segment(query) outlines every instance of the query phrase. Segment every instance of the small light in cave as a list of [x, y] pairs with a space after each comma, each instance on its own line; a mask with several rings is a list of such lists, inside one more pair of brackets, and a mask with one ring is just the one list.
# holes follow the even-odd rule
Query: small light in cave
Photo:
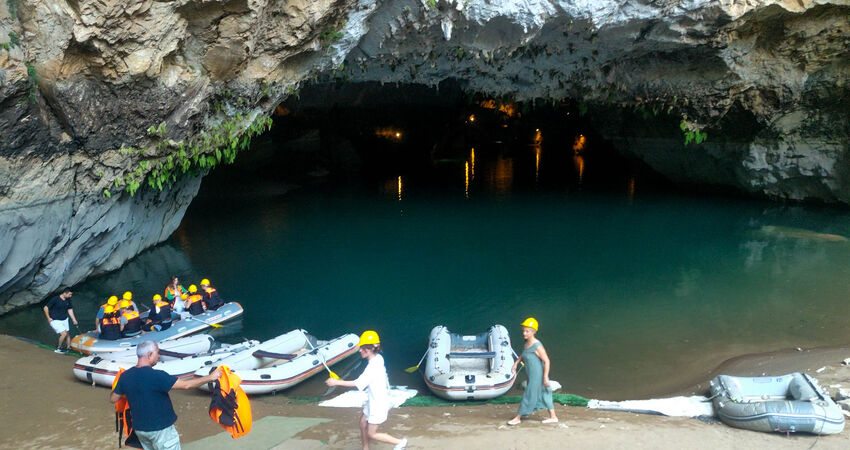
[[628, 184], [627, 193], [627, 197], [629, 201], [630, 205], [631, 204], [634, 198], [635, 190], [635, 178], [633, 175], [629, 180]]
[[540, 157], [541, 155], [541, 146], [539, 145], [534, 145], [535, 155], [535, 182], [536, 184], [539, 180], [539, 179]]
[[533, 143], [537, 145], [539, 145], [543, 140], [542, 133], [538, 127], [536, 130], [535, 128], [535, 134], [533, 138]]
[[476, 119], [474, 114], [471, 114], [468, 118], [468, 122], [473, 123], [474, 123]]
[[584, 149], [586, 143], [586, 139], [584, 135], [580, 133], [575, 139], [572, 148], [576, 154], [582, 153]]
[[390, 140], [400, 141], [402, 137], [402, 133], [398, 130], [391, 128], [377, 128], [375, 131], [375, 135], [382, 138]]
[[398, 175], [397, 181], [398, 201], [402, 201], [402, 194], [403, 188], [402, 177]]

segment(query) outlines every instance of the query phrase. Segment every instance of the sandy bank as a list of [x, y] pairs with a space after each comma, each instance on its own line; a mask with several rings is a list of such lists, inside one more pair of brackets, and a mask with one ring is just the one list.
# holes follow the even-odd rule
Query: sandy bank
[[[447, 407], [400, 408], [393, 411], [385, 427], [388, 432], [409, 437], [413, 448], [517, 449], [522, 448], [707, 448], [838, 449], [850, 449], [850, 431], [834, 436], [782, 435], [751, 432], [689, 419], [589, 410], [585, 408], [556, 406], [563, 423], [545, 427], [537, 416], [513, 429], [503, 425], [515, 412], [515, 404]], [[0, 449], [42, 448], [117, 448], [112, 406], [107, 401], [108, 389], [89, 386], [76, 380], [70, 370], [75, 358], [57, 354], [7, 336], [0, 336], [0, 384], [4, 407], [0, 409]], [[331, 421], [310, 427], [276, 448], [319, 448], [350, 449], [359, 448], [359, 435], [355, 426], [357, 412], [352, 409], [321, 408], [314, 404], [294, 404], [283, 395], [252, 398], [255, 420], [267, 416], [325, 417]], [[850, 388], [850, 367], [840, 365], [843, 359], [850, 356], [850, 348], [780, 352], [736, 358], [725, 363], [719, 370], [738, 375], [806, 371], [818, 377], [825, 386], [841, 384]], [[177, 423], [183, 442], [190, 442], [222, 432], [206, 415], [210, 397], [199, 391], [172, 393], [172, 399], [179, 418]], [[814, 374], [821, 367], [827, 367], [820, 374]]]

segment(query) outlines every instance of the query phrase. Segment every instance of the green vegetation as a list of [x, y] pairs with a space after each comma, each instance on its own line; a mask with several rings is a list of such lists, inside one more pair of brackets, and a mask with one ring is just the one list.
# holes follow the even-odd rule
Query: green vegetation
[[11, 47], [15, 47], [20, 45], [20, 38], [14, 31], [10, 31], [8, 34], [9, 39], [10, 39], [9, 43]]
[[[140, 161], [132, 171], [125, 173], [123, 177], [115, 178], [112, 182], [116, 189], [122, 186], [132, 197], [145, 180], [149, 187], [160, 191], [176, 182], [181, 176], [188, 173], [196, 175], [199, 171], [210, 169], [222, 162], [228, 164], [233, 162], [238, 152], [248, 148], [253, 137], [271, 128], [272, 121], [270, 117], [262, 116], [245, 126], [247, 119], [238, 112], [234, 117], [221, 122], [210, 130], [192, 138], [187, 142], [174, 143], [165, 139], [166, 123], [161, 123], [147, 129], [148, 134], [159, 138], [158, 148], [162, 149], [170, 147], [174, 149], [169, 155]], [[118, 151], [125, 154], [142, 151], [130, 147]], [[103, 193], [107, 198], [111, 197], [111, 192], [106, 188]]]
[[38, 88], [39, 78], [35, 68], [30, 61], [26, 61], [25, 65], [27, 69], [28, 78], [30, 82], [30, 87], [28, 99], [29, 99], [30, 103], [35, 103], [36, 99], [36, 93], [38, 92]]
[[16, 0], [7, 0], [7, 4], [10, 17], [18, 19], [17, 18], [17, 5]]
[[432, 8], [437, 8], [437, 0], [427, 0], [427, 4]]
[[329, 50], [333, 44], [340, 40], [344, 35], [341, 30], [343, 29], [346, 23], [345, 19], [337, 22], [330, 28], [321, 33], [319, 37], [322, 44], [326, 50]]
[[682, 120], [680, 123], [680, 128], [684, 134], [685, 138], [684, 143], [686, 146], [691, 143], [700, 144], [707, 139], [707, 133], [703, 132], [687, 121], [687, 115], [683, 115]]

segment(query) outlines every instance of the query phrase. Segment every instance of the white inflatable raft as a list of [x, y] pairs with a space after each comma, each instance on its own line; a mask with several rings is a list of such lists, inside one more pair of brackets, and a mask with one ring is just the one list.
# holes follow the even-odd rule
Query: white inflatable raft
[[[320, 341], [309, 335], [303, 330], [294, 330], [285, 334], [264, 342], [258, 346], [238, 353], [218, 361], [215, 366], [226, 365], [242, 379], [241, 386], [246, 394], [265, 394], [288, 388], [297, 384], [317, 373], [324, 371], [323, 360], [329, 367], [355, 353], [357, 349], [358, 336], [354, 334], [346, 334], [329, 341]], [[204, 376], [210, 373], [213, 367], [205, 368], [195, 371], [195, 376]], [[200, 387], [206, 391], [211, 387], [207, 384]]]
[[815, 379], [803, 373], [793, 373], [788, 375], [769, 377], [739, 377], [720, 375], [711, 380], [710, 387], [717, 416], [726, 424], [735, 427], [767, 432], [803, 432], [821, 435], [836, 434], [843, 430], [845, 419], [841, 409], [817, 383]]
[[434, 394], [447, 400], [481, 400], [494, 398], [503, 394], [513, 386], [517, 376], [510, 371], [515, 360], [513, 354], [507, 329], [501, 325], [494, 325], [486, 332], [475, 335], [461, 335], [450, 332], [444, 325], [433, 328], [430, 334], [424, 374], [425, 383]]
[[[223, 344], [215, 350], [201, 352], [193, 355], [184, 355], [180, 358], [175, 357], [180, 353], [164, 352], [171, 353], [170, 359], [165, 361], [161, 360], [155, 365], [156, 369], [163, 370], [172, 375], [182, 378], [194, 376], [194, 372], [200, 368], [216, 364], [220, 360], [243, 350], [259, 345], [259, 341], [247, 341], [239, 344]], [[136, 365], [137, 359], [133, 351], [133, 358], [112, 359], [113, 354], [108, 354], [88, 356], [79, 359], [74, 363], [73, 371], [76, 378], [89, 384], [111, 387], [114, 379], [120, 369], [126, 370]], [[160, 350], [161, 359], [165, 357], [161, 348]]]
[[[167, 361], [182, 358], [196, 354], [206, 352], [215, 346], [215, 341], [213, 337], [207, 334], [202, 333], [162, 342], [157, 344], [160, 350], [160, 361]], [[134, 364], [137, 360], [136, 347], [122, 351], [98, 354], [94, 354], [91, 356], [101, 356], [101, 358], [109, 359], [119, 361], [132, 361]]]
[[[83, 354], [108, 353], [126, 350], [136, 347], [139, 343], [149, 340], [159, 342], [175, 339], [196, 333], [213, 325], [240, 316], [244, 311], [238, 302], [230, 302], [215, 310], [173, 321], [171, 326], [168, 330], [148, 332], [134, 337], [111, 340], [99, 339], [98, 333], [91, 331], [77, 336], [72, 339], [71, 348]], [[148, 312], [144, 312], [141, 316], [146, 319]]]

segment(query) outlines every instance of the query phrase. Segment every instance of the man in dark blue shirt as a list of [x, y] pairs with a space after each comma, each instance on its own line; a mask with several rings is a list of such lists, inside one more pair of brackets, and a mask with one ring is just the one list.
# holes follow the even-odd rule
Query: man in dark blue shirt
[[[70, 348], [70, 339], [68, 317], [72, 319], [75, 326], [79, 324], [75, 317], [72, 305], [70, 300], [73, 294], [69, 288], [65, 287], [61, 291], [60, 295], [50, 299], [44, 307], [43, 310], [48, 322], [55, 332], [59, 335], [56, 353], [63, 353]], [[67, 342], [63, 350], [63, 341]]]
[[174, 425], [177, 419], [168, 392], [173, 389], [191, 389], [215, 380], [221, 376], [220, 369], [216, 369], [207, 376], [188, 380], [180, 379], [164, 371], [153, 368], [159, 358], [158, 345], [152, 341], [144, 341], [137, 348], [138, 364], [121, 374], [115, 387], [110, 396], [110, 402], [116, 403], [124, 394], [127, 398], [133, 419], [133, 427], [144, 449], [180, 449], [179, 436]]

